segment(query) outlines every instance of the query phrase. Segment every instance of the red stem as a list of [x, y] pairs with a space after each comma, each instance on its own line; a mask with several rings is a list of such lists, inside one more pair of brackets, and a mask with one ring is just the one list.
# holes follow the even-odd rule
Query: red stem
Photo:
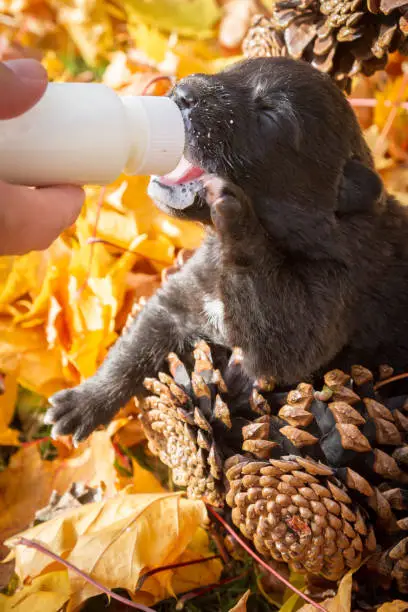
[[138, 604], [115, 593], [66, 560], [62, 558], [44, 546], [39, 542], [22, 537], [19, 537], [16, 543], [18, 545], [23, 545], [41, 552], [79, 575], [85, 580], [110, 597], [134, 609], [141, 610], [145, 612], [156, 612], [152, 609], [141, 604]]
[[268, 565], [263, 559], [250, 548], [246, 543], [216, 511], [213, 507], [208, 504], [206, 504], [207, 509], [223, 526], [234, 538], [254, 560], [281, 582], [295, 593], [317, 609], [323, 612], [328, 612], [324, 607], [314, 601], [305, 594], [303, 593], [282, 576], [275, 570]]
[[[354, 107], [367, 107], [365, 108], [375, 107], [379, 102], [374, 98], [348, 98], [349, 103]], [[400, 107], [408, 111], [408, 102], [394, 102], [390, 100], [384, 101], [384, 106], [390, 107], [393, 106]]]
[[401, 104], [404, 94], [406, 88], [408, 83], [408, 73], [405, 73], [402, 80], [395, 103], [392, 107], [387, 117], [386, 121], [380, 134], [376, 142], [374, 149], [374, 155], [380, 153], [382, 147], [385, 142], [390, 131], [393, 123], [397, 115], [398, 109], [398, 105]]
[[163, 571], [174, 569], [202, 563], [212, 560], [220, 558], [220, 555], [215, 555], [205, 558], [199, 559], [178, 563], [171, 564], [155, 568], [147, 572], [140, 577], [137, 583], [135, 591], [137, 591], [141, 589], [146, 579], [153, 575], [154, 575]]

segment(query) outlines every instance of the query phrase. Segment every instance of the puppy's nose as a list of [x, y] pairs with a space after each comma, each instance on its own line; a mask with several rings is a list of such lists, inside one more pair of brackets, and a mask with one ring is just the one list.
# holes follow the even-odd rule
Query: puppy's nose
[[187, 83], [178, 85], [173, 92], [174, 99], [181, 109], [191, 109], [197, 103], [198, 99], [197, 95], [192, 86]]

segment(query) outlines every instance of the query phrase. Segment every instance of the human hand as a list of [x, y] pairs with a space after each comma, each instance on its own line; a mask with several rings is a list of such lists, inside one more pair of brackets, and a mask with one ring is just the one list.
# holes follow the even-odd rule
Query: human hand
[[[0, 255], [22, 254], [32, 250], [41, 250], [46, 248], [55, 240], [62, 230], [71, 225], [76, 219], [81, 209], [84, 199], [84, 193], [81, 188], [74, 186], [61, 186], [38, 188], [34, 189], [26, 186], [13, 185], [0, 181]], [[44, 94], [48, 81], [46, 71], [38, 61], [28, 59], [0, 63], [0, 120], [7, 119], [20, 115], [33, 106]]]

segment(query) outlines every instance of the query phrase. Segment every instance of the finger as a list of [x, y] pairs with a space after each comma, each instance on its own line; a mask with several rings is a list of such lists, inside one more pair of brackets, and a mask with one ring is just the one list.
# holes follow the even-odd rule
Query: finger
[[32, 107], [43, 95], [47, 87], [48, 80], [46, 71], [40, 63], [32, 59], [19, 59], [6, 62], [0, 64], [0, 119], [9, 119], [17, 116], [23, 113]]
[[34, 250], [42, 250], [48, 247], [66, 227], [70, 226], [76, 219], [84, 202], [84, 192], [81, 188], [72, 186], [62, 186], [33, 189], [28, 187], [16, 186], [0, 182], [0, 254], [21, 254]]

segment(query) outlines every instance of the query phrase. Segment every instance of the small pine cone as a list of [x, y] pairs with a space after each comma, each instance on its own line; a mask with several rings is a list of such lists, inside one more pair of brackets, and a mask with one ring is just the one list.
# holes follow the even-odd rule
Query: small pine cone
[[329, 580], [339, 580], [349, 568], [356, 568], [361, 562], [363, 555], [374, 551], [376, 546], [375, 536], [367, 515], [353, 502], [342, 483], [336, 479], [332, 469], [315, 461], [294, 456], [285, 456], [278, 460], [256, 461], [237, 455], [226, 461], [226, 475], [229, 485], [226, 501], [232, 509], [232, 521], [264, 557], [288, 563], [293, 571], [312, 574], [321, 574]]
[[244, 52], [247, 57], [274, 56], [287, 56], [297, 59], [304, 59], [320, 70], [330, 74], [343, 89], [349, 91], [351, 87], [351, 78], [359, 73], [370, 76], [376, 71], [385, 67], [389, 53], [398, 50], [402, 53], [408, 53], [408, 4], [394, 0], [284, 0], [276, 2], [271, 18], [257, 15], [254, 19], [243, 45]]
[[[157, 379], [146, 379], [144, 385], [151, 394], [143, 404], [140, 419], [149, 443], [149, 449], [171, 468], [173, 481], [178, 486], [187, 487], [187, 496], [194, 498], [203, 498], [215, 506], [223, 506], [225, 494], [223, 483], [223, 462], [225, 457], [233, 454], [242, 443], [242, 427], [252, 414], [248, 401], [248, 392], [243, 392], [248, 383], [241, 370], [239, 352], [232, 354], [222, 374], [214, 365], [211, 350], [205, 342], [201, 341], [196, 346], [194, 352], [194, 366], [192, 371], [172, 352], [168, 358], [170, 374], [160, 372]], [[228, 395], [229, 400], [228, 405], [222, 398]], [[228, 390], [223, 376], [228, 380]]]

